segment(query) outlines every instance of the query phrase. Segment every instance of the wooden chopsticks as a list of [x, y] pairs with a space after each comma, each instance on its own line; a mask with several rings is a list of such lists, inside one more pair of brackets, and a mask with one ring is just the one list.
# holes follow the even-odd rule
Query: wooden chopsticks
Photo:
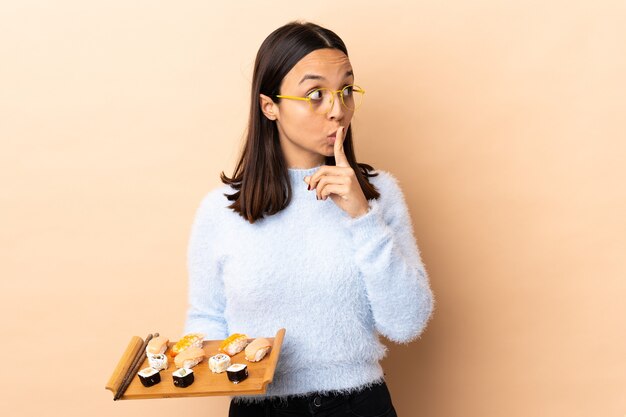
[[114, 397], [114, 401], [118, 400], [121, 398], [139, 369], [146, 357], [146, 348], [148, 344], [153, 337], [158, 337], [160, 333], [156, 333], [152, 334], [149, 334], [144, 341], [141, 348], [137, 353], [132, 362], [127, 373], [122, 381], [120, 387]]

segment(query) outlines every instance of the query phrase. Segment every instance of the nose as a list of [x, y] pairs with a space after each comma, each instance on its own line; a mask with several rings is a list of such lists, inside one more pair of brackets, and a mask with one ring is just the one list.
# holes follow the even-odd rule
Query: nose
[[327, 112], [327, 117], [332, 120], [342, 120], [346, 109], [344, 107], [341, 101], [341, 97], [337, 96], [342, 92], [334, 92], [333, 95], [333, 101], [330, 109], [328, 113]]

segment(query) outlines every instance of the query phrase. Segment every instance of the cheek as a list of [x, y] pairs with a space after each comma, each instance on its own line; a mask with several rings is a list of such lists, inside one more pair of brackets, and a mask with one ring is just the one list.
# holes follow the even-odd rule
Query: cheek
[[301, 123], [305, 123], [310, 117], [309, 113], [308, 108], [303, 105], [299, 106], [293, 104], [301, 104], [299, 103], [290, 103], [290, 106], [285, 106], [281, 111], [281, 117], [283, 125], [296, 125]]
[[322, 129], [322, 125], [319, 119], [315, 117], [309, 112], [308, 108], [295, 108], [281, 113], [281, 122], [283, 129], [287, 135], [293, 139], [298, 139], [301, 141], [305, 141], [319, 136]]

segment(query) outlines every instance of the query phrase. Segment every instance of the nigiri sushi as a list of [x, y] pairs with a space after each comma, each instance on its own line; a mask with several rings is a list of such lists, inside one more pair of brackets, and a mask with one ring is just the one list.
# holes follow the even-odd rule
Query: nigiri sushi
[[199, 363], [204, 359], [205, 353], [203, 349], [198, 347], [191, 347], [186, 349], [180, 353], [175, 357], [175, 364], [177, 368], [185, 368], [189, 369], [195, 366]]
[[222, 342], [219, 347], [219, 351], [220, 351], [230, 356], [234, 356], [236, 354], [240, 352], [245, 348], [248, 343], [248, 337], [244, 334], [234, 333]]
[[168, 345], [169, 339], [163, 336], [159, 336], [150, 340], [150, 341], [146, 347], [146, 352], [147, 356], [153, 355], [164, 354], [167, 349]]
[[245, 357], [247, 361], [253, 362], [257, 362], [261, 360], [267, 353], [271, 349], [271, 344], [268, 339], [262, 338], [257, 338], [252, 341], [245, 349]]
[[186, 335], [182, 338], [171, 348], [171, 352], [172, 356], [176, 356], [183, 351], [191, 347], [196, 347], [201, 348], [203, 344], [204, 334], [198, 333], [192, 333]]

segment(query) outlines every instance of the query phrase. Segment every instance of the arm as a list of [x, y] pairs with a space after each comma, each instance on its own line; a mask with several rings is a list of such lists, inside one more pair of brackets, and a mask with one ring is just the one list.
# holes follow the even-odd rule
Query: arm
[[205, 339], [212, 340], [223, 339], [227, 337], [227, 324], [223, 316], [225, 302], [223, 284], [221, 274], [221, 266], [217, 256], [215, 246], [217, 239], [212, 220], [216, 214], [211, 204], [211, 197], [215, 198], [215, 193], [210, 193], [203, 200], [195, 216], [189, 242], [187, 256], [189, 280], [188, 289], [188, 296], [189, 304], [185, 326], [185, 333], [200, 332], [205, 334]]
[[352, 235], [356, 261], [362, 274], [377, 330], [388, 339], [397, 343], [407, 343], [418, 337], [425, 328], [434, 308], [434, 299], [413, 233], [413, 228], [404, 196], [395, 178], [388, 173], [379, 170], [381, 198], [369, 200], [370, 209], [364, 216], [346, 220]]

